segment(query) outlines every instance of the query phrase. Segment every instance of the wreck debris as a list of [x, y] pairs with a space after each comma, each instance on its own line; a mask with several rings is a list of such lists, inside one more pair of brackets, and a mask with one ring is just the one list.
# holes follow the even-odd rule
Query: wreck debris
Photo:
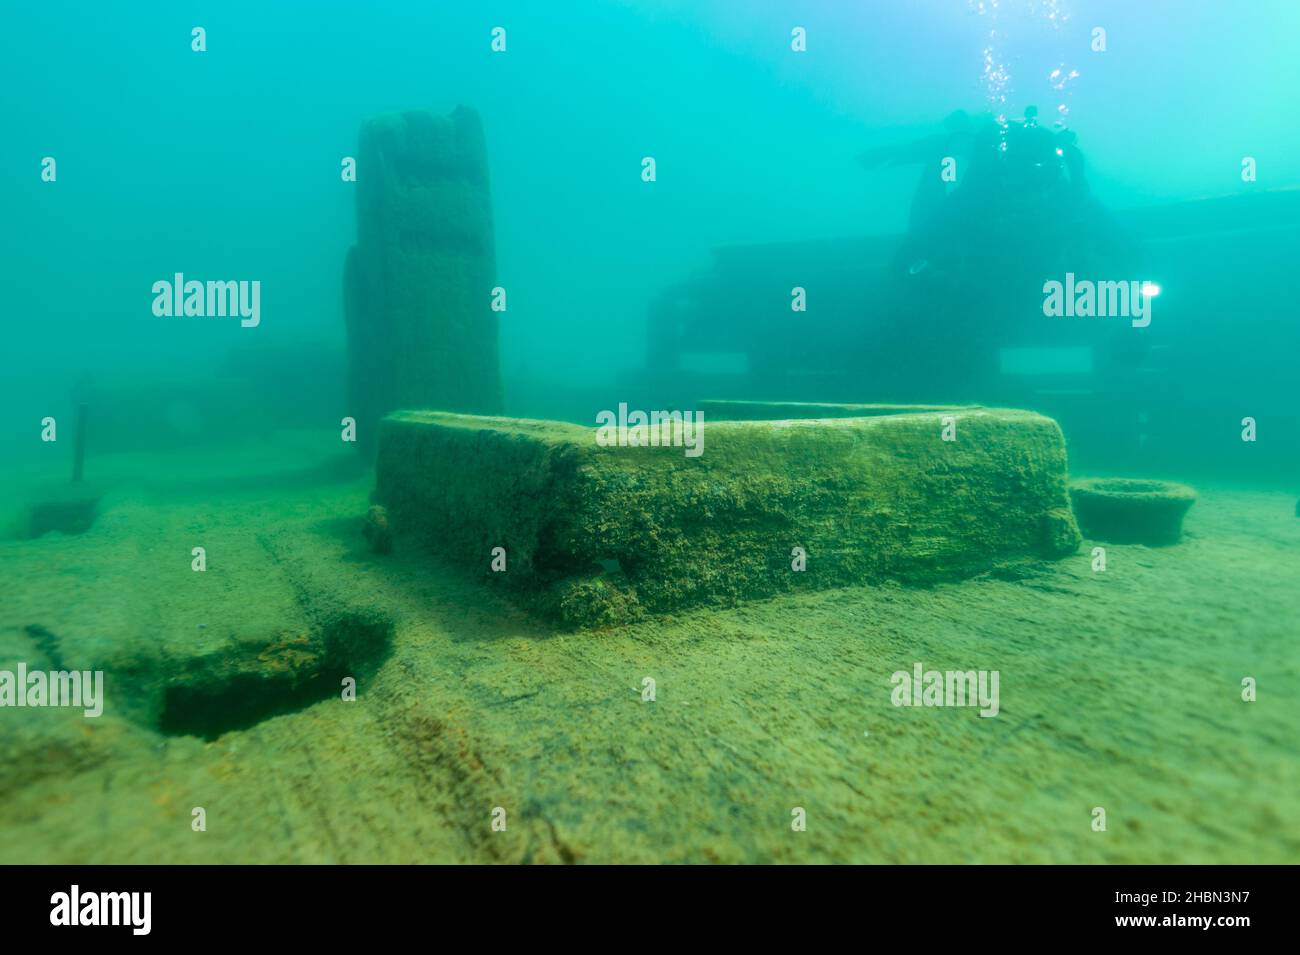
[[1077, 518], [1085, 535], [1089, 538], [1113, 543], [1161, 546], [1176, 544], [1181, 539], [1183, 518], [1196, 500], [1196, 492], [1188, 486], [1169, 482], [1121, 478], [1078, 479], [1070, 485], [1070, 492]]
[[349, 351], [349, 385], [352, 414], [358, 421], [358, 447], [373, 452], [377, 422], [393, 409], [434, 407], [459, 412], [498, 413], [501, 407], [497, 314], [491, 306], [495, 276], [494, 243], [484, 137], [476, 112], [459, 106], [448, 118], [417, 111], [379, 117], [364, 124], [360, 135], [357, 188], [357, 240], [346, 258], [344, 299]]
[[78, 410], [78, 423], [75, 441], [74, 462], [72, 480], [74, 484], [83, 482], [87, 419], [88, 411], [86, 403], [81, 403]]
[[88, 409], [84, 402], [78, 405], [78, 420], [75, 441], [71, 487], [57, 492], [31, 507], [28, 522], [28, 535], [30, 539], [36, 539], [52, 531], [73, 535], [86, 532], [94, 522], [100, 498], [97, 493], [88, 492], [83, 485]]
[[369, 541], [372, 551], [377, 554], [387, 554], [392, 552], [392, 533], [386, 509], [380, 505], [372, 505], [368, 511], [363, 529], [363, 535]]

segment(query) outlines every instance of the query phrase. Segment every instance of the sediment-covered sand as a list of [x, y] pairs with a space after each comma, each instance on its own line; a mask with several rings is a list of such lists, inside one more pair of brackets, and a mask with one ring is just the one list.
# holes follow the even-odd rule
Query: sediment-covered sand
[[[1300, 657], [1294, 638], [1300, 611], [1300, 527], [1292, 495], [1203, 485], [1177, 547], [1107, 546], [1107, 571], [1094, 573], [1091, 547], [1013, 579], [982, 578], [932, 588], [858, 587], [694, 611], [606, 631], [559, 633], [481, 588], [464, 570], [400, 535], [392, 555], [373, 556], [360, 532], [373, 480], [328, 436], [300, 435], [188, 457], [131, 455], [91, 462], [106, 493], [96, 525], [84, 535], [17, 539], [17, 516], [43, 489], [31, 468], [6, 489], [10, 535], [0, 542], [0, 664], [106, 670], [105, 715], [87, 720], [79, 710], [0, 708], [0, 862], [1074, 862], [1085, 863], [1286, 862], [1300, 853]], [[904, 708], [891, 704], [891, 673], [925, 668], [1000, 672], [1000, 714], [982, 719], [974, 708]], [[357, 701], [319, 696], [358, 613], [391, 622], [389, 642], [356, 659]], [[166, 685], [179, 675], [212, 695], [174, 701], [211, 704], [211, 722], [165, 721]], [[208, 570], [191, 571], [193, 546], [206, 547]], [[1258, 701], [1242, 702], [1242, 678], [1257, 680]], [[806, 810], [807, 831], [791, 831], [794, 808]], [[206, 832], [192, 831], [193, 808], [206, 810]], [[1107, 831], [1093, 831], [1093, 808], [1105, 808]], [[655, 680], [656, 701], [643, 702], [643, 678]], [[495, 808], [505, 809], [506, 831], [492, 829]], [[287, 687], [282, 713], [269, 704]]]

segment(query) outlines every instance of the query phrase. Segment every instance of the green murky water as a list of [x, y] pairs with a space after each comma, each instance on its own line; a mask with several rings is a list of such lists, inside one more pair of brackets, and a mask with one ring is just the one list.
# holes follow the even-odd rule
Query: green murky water
[[[1293, 639], [1300, 608], [1293, 262], [1300, 245], [1300, 137], [1284, 98], [1300, 70], [1285, 44], [1300, 14], [1281, 1], [1226, 20], [1207, 5], [942, 0], [931, 4], [806, 4], [588, 3], [545, 16], [523, 4], [481, 12], [409, 4], [275, 13], [241, 2], [199, 14], [156, 3], [117, 12], [18, 10], [0, 42], [7, 109], [0, 258], [8, 317], [0, 394], [0, 862], [678, 862], [1241, 863], [1294, 861], [1300, 846], [1300, 662]], [[726, 589], [728, 545], [759, 510], [768, 528], [843, 520], [846, 540], [874, 552], [842, 505], [846, 470], [827, 467], [778, 515], [751, 503], [782, 459], [726, 454], [717, 439], [680, 468], [726, 467], [705, 490], [683, 483], [671, 545], [722, 553], [708, 598], [587, 630], [566, 627], [484, 580], [485, 564], [394, 520], [391, 553], [376, 553], [373, 450], [379, 415], [407, 403], [596, 426], [612, 408], [686, 410], [717, 400], [1024, 407], [1060, 422], [1070, 475], [1182, 482], [1198, 492], [1175, 545], [1085, 539], [1060, 559], [981, 546], [962, 573], [921, 585], [886, 571], [833, 587]], [[917, 476], [881, 498], [881, 532], [919, 561], [983, 539], [979, 527], [925, 532], [927, 481], [947, 477], [943, 458], [898, 445]], [[921, 672], [997, 674], [996, 716], [940, 697], [899, 706], [898, 681]], [[1067, 479], [1033, 453], [984, 476], [998, 489]], [[98, 699], [60, 703], [53, 672], [103, 675]], [[601, 588], [637, 578], [625, 551], [580, 568]], [[555, 553], [510, 552], [511, 568], [544, 572], [576, 556], [542, 534]], [[503, 463], [499, 479], [544, 512], [548, 486]], [[483, 147], [452, 145], [458, 105], [477, 114]], [[978, 500], [966, 521], [985, 525], [1009, 506]]]

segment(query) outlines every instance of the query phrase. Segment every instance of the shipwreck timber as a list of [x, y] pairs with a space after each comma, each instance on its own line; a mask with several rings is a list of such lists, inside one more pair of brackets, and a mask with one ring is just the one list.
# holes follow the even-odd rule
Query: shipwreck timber
[[495, 278], [494, 240], [484, 137], [477, 113], [462, 106], [443, 119], [421, 110], [377, 118], [362, 127], [358, 154], [357, 243], [348, 253], [344, 281], [344, 298], [349, 350], [349, 400], [359, 426], [358, 445], [373, 449], [376, 423], [387, 411], [409, 407], [438, 407], [461, 412], [494, 413], [501, 411], [497, 313], [490, 307]]

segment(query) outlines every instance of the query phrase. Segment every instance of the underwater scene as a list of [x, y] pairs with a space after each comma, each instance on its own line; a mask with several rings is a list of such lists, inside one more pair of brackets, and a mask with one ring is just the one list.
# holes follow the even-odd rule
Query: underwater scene
[[1294, 119], [1300, 3], [1202, 0], [575, 0], [571, 3], [265, 2], [11, 5], [0, 40], [6, 134], [0, 149], [5, 344], [0, 387], [0, 863], [538, 863], [1255, 864], [1300, 860], [1300, 283], [1300, 126]]

